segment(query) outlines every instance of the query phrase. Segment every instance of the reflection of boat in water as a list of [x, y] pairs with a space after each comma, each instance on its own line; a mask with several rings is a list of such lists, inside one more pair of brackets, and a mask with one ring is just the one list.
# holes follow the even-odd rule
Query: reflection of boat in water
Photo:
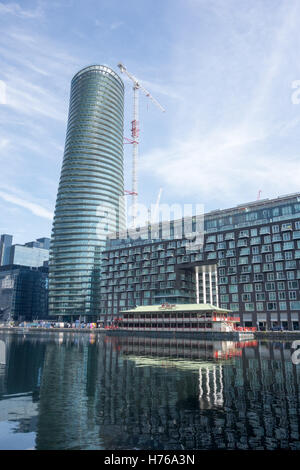
[[235, 357], [241, 356], [244, 348], [250, 347], [254, 347], [258, 344], [256, 340], [239, 342], [235, 341], [214, 341], [193, 339], [173, 338], [150, 338], [146, 336], [123, 336], [110, 337], [110, 341], [112, 341], [115, 348], [128, 358], [134, 361], [138, 367], [146, 366], [175, 367], [198, 370], [200, 366], [212, 367], [216, 363], [225, 363]]
[[160, 336], [192, 337], [218, 339], [234, 339], [238, 340], [254, 338], [254, 334], [255, 328], [237, 327], [240, 320], [239, 316], [233, 317], [231, 311], [219, 308], [209, 304], [178, 304], [174, 305], [166, 304], [160, 305], [140, 306], [133, 309], [120, 312], [120, 317], [114, 320], [114, 324], [108, 332], [109, 334], [134, 332], [136, 334], [145, 333]]

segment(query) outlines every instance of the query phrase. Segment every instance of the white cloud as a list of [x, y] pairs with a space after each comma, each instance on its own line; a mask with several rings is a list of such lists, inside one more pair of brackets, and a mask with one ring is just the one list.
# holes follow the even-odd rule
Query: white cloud
[[28, 210], [33, 214], [39, 217], [45, 218], [49, 220], [53, 220], [53, 213], [41, 206], [35, 203], [30, 202], [20, 198], [20, 197], [1, 191], [0, 192], [0, 199], [1, 197], [5, 201], [24, 208]]
[[297, 155], [286, 158], [279, 152], [269, 155], [262, 152], [261, 146], [268, 137], [261, 129], [242, 127], [216, 129], [208, 135], [189, 135], [186, 140], [174, 141], [172, 145], [163, 149], [156, 149], [143, 155], [140, 161], [140, 170], [143, 177], [150, 174], [154, 176], [165, 189], [165, 193], [169, 193], [170, 198], [180, 197], [182, 199], [196, 200], [201, 203], [213, 202], [218, 208], [249, 200], [255, 200], [258, 190], [261, 189], [266, 197], [272, 197], [282, 193], [297, 191], [299, 187], [300, 160]]
[[113, 22], [110, 26], [110, 29], [113, 30], [119, 29], [124, 23], [123, 21], [115, 21], [117, 22]]
[[38, 2], [38, 4], [35, 10], [29, 10], [23, 9], [19, 3], [4, 3], [0, 2], [0, 15], [6, 14], [10, 14], [24, 19], [34, 19], [39, 18], [43, 16], [43, 10], [40, 2]]

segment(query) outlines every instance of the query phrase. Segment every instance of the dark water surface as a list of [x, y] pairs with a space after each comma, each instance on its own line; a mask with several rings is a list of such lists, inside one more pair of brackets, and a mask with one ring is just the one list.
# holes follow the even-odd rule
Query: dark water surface
[[4, 364], [0, 365], [0, 449], [155, 449], [180, 450], [203, 449], [300, 449], [300, 365], [293, 364], [291, 343], [277, 342], [250, 342], [246, 343], [179, 340], [124, 337], [108, 337], [103, 334], [65, 333], [0, 333], [0, 355]]

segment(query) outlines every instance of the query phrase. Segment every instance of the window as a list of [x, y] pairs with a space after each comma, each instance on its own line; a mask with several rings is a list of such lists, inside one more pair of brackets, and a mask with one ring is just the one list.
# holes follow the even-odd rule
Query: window
[[219, 242], [217, 245], [217, 250], [222, 250], [226, 249], [226, 242]]
[[249, 237], [249, 230], [242, 230], [244, 231], [240, 231], [239, 234], [239, 238]]
[[240, 276], [240, 282], [242, 283], [246, 283], [250, 281], [250, 276], [246, 274], [244, 274]]
[[232, 233], [226, 233], [225, 236], [225, 240], [234, 240], [235, 236], [234, 238], [234, 232], [230, 232]]
[[300, 212], [300, 204], [294, 204], [294, 207], [295, 213]]
[[282, 207], [282, 215], [288, 215], [292, 213], [292, 207], [290, 206], [284, 206], [286, 207]]
[[265, 293], [256, 293], [256, 300], [259, 301], [264, 301], [265, 299]]
[[272, 245], [263, 245], [261, 251], [261, 253], [268, 253], [272, 252]]
[[263, 265], [263, 270], [264, 272], [269, 271], [273, 271], [273, 263], [266, 263], [264, 264]]
[[276, 299], [276, 292], [269, 292], [269, 300], [271, 301], [275, 301]]
[[238, 293], [238, 286], [236, 285], [230, 285], [229, 288], [229, 293]]
[[293, 271], [289, 271], [285, 274], [287, 274], [287, 279], [290, 280], [294, 280], [295, 278], [295, 272]]
[[270, 234], [270, 227], [261, 227], [260, 230], [259, 234], [262, 235], [266, 234]]
[[296, 280], [292, 281], [288, 281], [288, 289], [298, 289], [298, 281]]
[[289, 241], [291, 239], [291, 235], [290, 232], [284, 232], [282, 235], [283, 241]]
[[249, 302], [251, 299], [251, 295], [250, 293], [248, 294], [242, 294], [241, 298], [243, 302]]
[[293, 234], [293, 239], [300, 239], [300, 231], [294, 231]]
[[230, 310], [235, 311], [235, 312], [239, 311], [239, 304], [237, 303], [230, 303]]
[[254, 311], [254, 303], [245, 303], [245, 311]]
[[296, 269], [296, 262], [295, 260], [293, 261], [286, 261], [285, 264], [285, 268], [288, 269]]
[[253, 285], [251, 284], [246, 284], [242, 287], [244, 287], [244, 292], [253, 292]]
[[275, 311], [277, 308], [277, 303], [275, 302], [267, 302], [267, 310], [270, 311]]
[[246, 214], [246, 221], [252, 221], [257, 220], [258, 217], [257, 212], [250, 212]]
[[297, 299], [297, 295], [296, 291], [290, 291], [289, 294], [289, 300], [295, 300]]

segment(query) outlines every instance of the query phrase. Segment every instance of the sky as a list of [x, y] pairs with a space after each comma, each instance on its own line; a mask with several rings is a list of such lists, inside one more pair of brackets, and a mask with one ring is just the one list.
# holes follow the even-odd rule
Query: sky
[[[71, 79], [78, 70], [92, 64], [105, 64], [119, 73], [117, 65], [121, 61], [166, 110], [165, 114], [140, 92], [139, 201], [149, 206], [155, 203], [160, 190], [162, 204], [203, 204], [205, 211], [227, 208], [256, 200], [259, 193], [261, 200], [299, 191], [300, 161], [300, 2], [296, 0], [152, 0], [23, 0], [0, 2], [0, 233], [12, 233], [16, 244], [51, 235], [52, 220], [64, 149]], [[125, 116], [124, 135], [129, 138], [133, 109], [132, 83], [122, 74], [125, 85]], [[124, 145], [125, 189], [131, 189], [131, 145]]]

